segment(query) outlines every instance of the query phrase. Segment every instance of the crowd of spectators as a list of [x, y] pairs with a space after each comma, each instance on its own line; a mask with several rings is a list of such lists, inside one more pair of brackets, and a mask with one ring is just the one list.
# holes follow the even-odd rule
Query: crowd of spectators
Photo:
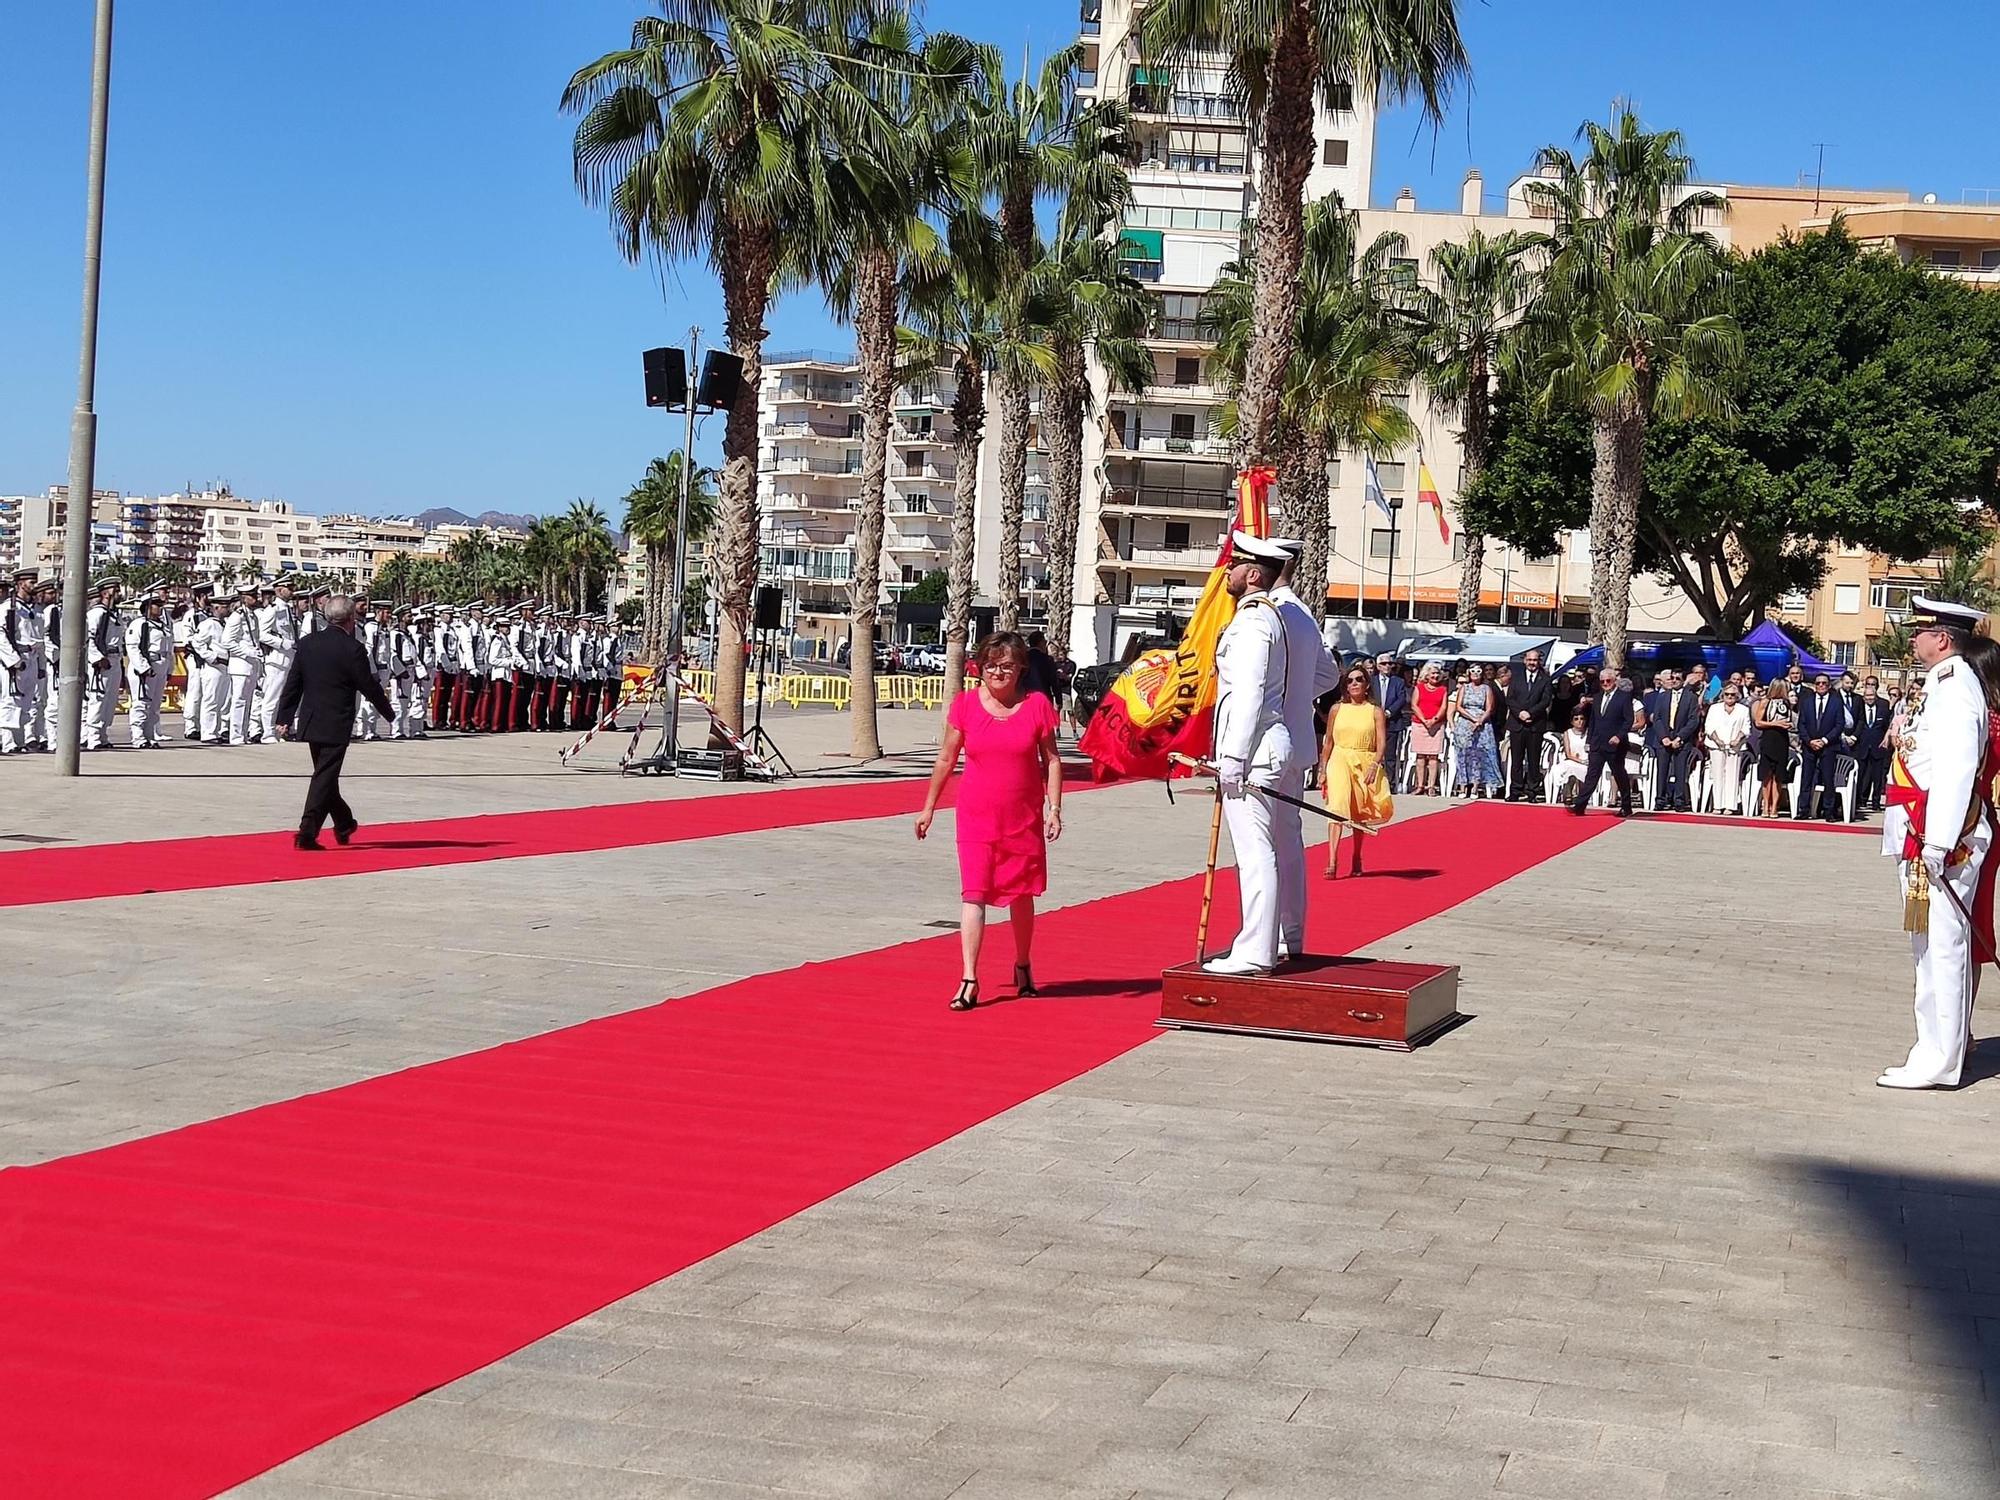
[[[1384, 710], [1389, 742], [1385, 758], [1396, 791], [1409, 795], [1537, 801], [1613, 799], [1629, 807], [1632, 787], [1653, 810], [1852, 822], [1882, 808], [1889, 763], [1921, 694], [1853, 673], [1807, 675], [1795, 663], [1784, 676], [1762, 684], [1746, 672], [1712, 673], [1703, 665], [1658, 671], [1644, 686], [1611, 672], [1599, 683], [1579, 670], [1549, 672], [1538, 651], [1492, 668], [1478, 662], [1407, 664], [1390, 652], [1349, 662], [1368, 676], [1369, 698]], [[1607, 705], [1617, 710], [1617, 725], [1591, 726]]]

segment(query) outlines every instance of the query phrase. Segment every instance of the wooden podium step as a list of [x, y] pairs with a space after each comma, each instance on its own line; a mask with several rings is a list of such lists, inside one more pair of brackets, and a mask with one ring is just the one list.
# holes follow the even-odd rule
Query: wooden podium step
[[1267, 976], [1222, 976], [1205, 973], [1193, 962], [1165, 970], [1160, 1026], [1314, 1040], [1346, 1042], [1407, 1051], [1463, 1018], [1456, 1006], [1458, 967], [1359, 958], [1302, 955]]

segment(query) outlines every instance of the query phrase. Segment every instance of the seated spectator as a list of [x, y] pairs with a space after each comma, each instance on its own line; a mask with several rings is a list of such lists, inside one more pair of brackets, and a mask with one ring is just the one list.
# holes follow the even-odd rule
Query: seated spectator
[[1573, 710], [1568, 726], [1561, 735], [1557, 758], [1550, 771], [1547, 795], [1552, 802], [1566, 801], [1570, 791], [1584, 776], [1589, 758], [1586, 710], [1580, 706]]

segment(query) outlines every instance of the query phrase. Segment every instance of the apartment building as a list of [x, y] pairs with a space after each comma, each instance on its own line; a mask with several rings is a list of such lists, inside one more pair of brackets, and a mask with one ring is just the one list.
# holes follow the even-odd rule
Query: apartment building
[[[0, 496], [0, 567], [37, 567], [46, 573], [61, 569], [68, 518], [68, 486], [54, 484], [38, 495]], [[116, 490], [93, 491], [89, 564], [92, 572], [117, 560], [122, 495]]]
[[136, 565], [162, 564], [182, 567], [192, 573], [202, 566], [202, 554], [212, 512], [242, 513], [251, 509], [251, 503], [234, 495], [225, 486], [206, 490], [173, 493], [156, 496], [126, 495], [121, 510], [120, 560]]
[[203, 512], [203, 530], [195, 571], [205, 576], [243, 575], [249, 569], [264, 577], [319, 572], [323, 567], [319, 517], [299, 514], [286, 501], [265, 500], [228, 507], [215, 506]]
[[424, 526], [410, 518], [378, 518], [355, 515], [339, 515], [318, 518], [318, 541], [321, 572], [351, 575], [357, 588], [364, 591], [372, 586], [377, 567], [388, 557], [400, 552], [416, 552], [422, 547], [426, 534]]
[[[859, 369], [851, 355], [825, 351], [785, 351], [766, 356], [760, 398], [759, 486], [761, 579], [785, 592], [784, 614], [795, 654], [831, 660], [848, 638], [860, 493], [862, 417]], [[947, 372], [907, 382], [895, 392], [885, 499], [887, 514], [881, 559], [882, 600], [885, 606], [948, 561], [956, 472], [950, 407], [955, 393]]]

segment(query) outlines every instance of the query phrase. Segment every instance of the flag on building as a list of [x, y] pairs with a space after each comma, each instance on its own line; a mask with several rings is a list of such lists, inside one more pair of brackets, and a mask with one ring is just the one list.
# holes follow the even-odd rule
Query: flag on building
[[1420, 507], [1428, 506], [1434, 511], [1442, 541], [1450, 543], [1452, 534], [1427, 462], [1420, 461], [1418, 502]]
[[[1206, 760], [1210, 752], [1215, 694], [1215, 652], [1220, 637], [1236, 607], [1224, 584], [1233, 550], [1227, 534], [1180, 642], [1173, 648], [1150, 651], [1133, 661], [1106, 691], [1078, 747], [1090, 758], [1096, 780], [1166, 776], [1171, 751]], [[1270, 534], [1268, 491], [1275, 476], [1270, 468], [1256, 467], [1238, 476], [1235, 527], [1259, 538]]]
[[1392, 516], [1391, 508], [1388, 504], [1380, 483], [1375, 460], [1372, 456], [1365, 459], [1364, 501], [1374, 503], [1385, 516]]

